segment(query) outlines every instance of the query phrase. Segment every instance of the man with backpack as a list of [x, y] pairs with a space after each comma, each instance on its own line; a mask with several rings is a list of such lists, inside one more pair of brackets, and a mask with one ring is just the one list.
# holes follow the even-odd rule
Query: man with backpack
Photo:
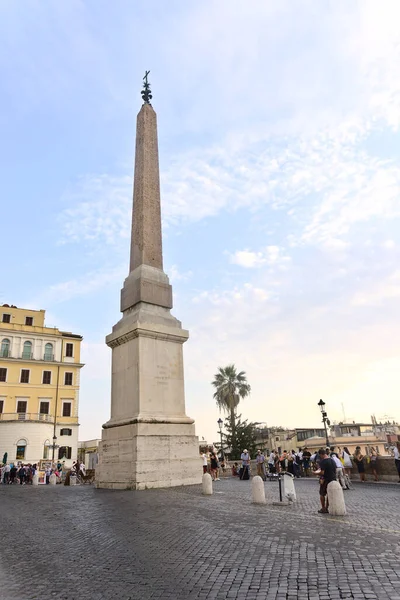
[[319, 475], [320, 490], [319, 490], [321, 509], [317, 511], [322, 514], [329, 514], [329, 501], [327, 497], [327, 487], [330, 482], [336, 480], [336, 463], [328, 456], [326, 449], [321, 448], [318, 453], [320, 461], [319, 464], [319, 469], [314, 473]]

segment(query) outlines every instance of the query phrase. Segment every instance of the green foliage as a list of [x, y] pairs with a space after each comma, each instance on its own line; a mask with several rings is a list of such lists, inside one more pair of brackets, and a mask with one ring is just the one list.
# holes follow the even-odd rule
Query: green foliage
[[242, 452], [245, 448], [249, 451], [251, 458], [254, 458], [257, 450], [256, 441], [259, 423], [253, 422], [248, 422], [247, 420], [241, 421], [241, 415], [235, 415], [233, 424], [230, 417], [225, 420], [225, 429], [227, 433], [223, 433], [223, 444], [225, 449], [229, 448], [231, 451], [229, 455], [231, 460], [239, 460]]
[[237, 407], [241, 399], [247, 397], [250, 393], [251, 387], [247, 382], [246, 375], [244, 371], [238, 373], [234, 364], [225, 366], [225, 368], [219, 367], [218, 371], [215, 375], [212, 384], [216, 390], [213, 395], [219, 409], [229, 413], [232, 426], [233, 425]]

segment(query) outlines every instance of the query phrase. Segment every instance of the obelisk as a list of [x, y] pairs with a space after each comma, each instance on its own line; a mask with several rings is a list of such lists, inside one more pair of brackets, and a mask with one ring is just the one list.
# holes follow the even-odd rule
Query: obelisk
[[96, 478], [97, 487], [116, 489], [144, 489], [201, 483], [198, 439], [195, 435], [194, 421], [185, 414], [183, 358], [183, 344], [188, 338], [188, 333], [170, 312], [172, 305], [172, 288], [163, 267], [159, 169], [156, 113], [150, 103], [152, 97], [146, 71], [142, 93], [143, 103], [137, 119], [130, 266], [130, 272], [121, 291], [121, 318], [105, 341], [112, 350], [111, 418], [103, 427]]

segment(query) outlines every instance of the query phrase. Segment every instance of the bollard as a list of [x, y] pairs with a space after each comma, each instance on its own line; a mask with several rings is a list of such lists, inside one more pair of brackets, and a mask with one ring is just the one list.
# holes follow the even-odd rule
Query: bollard
[[38, 475], [37, 471], [36, 471], [33, 476], [32, 479], [32, 485], [37, 486], [38, 484]]
[[202, 491], [203, 495], [211, 495], [213, 494], [212, 483], [212, 479], [210, 474], [208, 473], [204, 473], [202, 477]]
[[70, 478], [70, 483], [71, 487], [72, 485], [76, 485], [77, 480], [76, 475], [71, 475]]
[[342, 516], [346, 515], [346, 510], [343, 491], [342, 487], [338, 481], [333, 481], [328, 484], [327, 489], [327, 494], [329, 505], [329, 514], [335, 516]]
[[57, 481], [57, 478], [55, 474], [54, 473], [50, 475], [49, 480], [49, 484], [52, 485], [56, 485]]
[[256, 504], [266, 504], [265, 494], [264, 483], [260, 476], [254, 476], [252, 480], [252, 502]]
[[287, 501], [292, 502], [296, 501], [296, 494], [294, 484], [294, 476], [288, 472], [284, 472], [282, 477], [283, 489], [283, 499]]

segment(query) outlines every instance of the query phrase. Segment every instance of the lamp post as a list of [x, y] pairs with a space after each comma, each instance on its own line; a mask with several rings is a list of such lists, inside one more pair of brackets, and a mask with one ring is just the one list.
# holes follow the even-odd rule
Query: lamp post
[[52, 463], [54, 463], [55, 457], [55, 450], [59, 448], [59, 445], [56, 444], [57, 438], [54, 434], [53, 439], [53, 444], [52, 444], [49, 446], [52, 450]]
[[322, 421], [324, 426], [326, 441], [326, 446], [329, 447], [329, 438], [328, 434], [327, 425], [329, 426], [330, 425], [330, 421], [327, 416], [327, 414], [325, 410], [325, 401], [324, 403], [322, 399], [317, 403], [320, 408], [322, 416]]
[[217, 422], [219, 427], [220, 437], [221, 459], [222, 458], [224, 461], [224, 456], [222, 438], [222, 429], [223, 421], [220, 417]]

